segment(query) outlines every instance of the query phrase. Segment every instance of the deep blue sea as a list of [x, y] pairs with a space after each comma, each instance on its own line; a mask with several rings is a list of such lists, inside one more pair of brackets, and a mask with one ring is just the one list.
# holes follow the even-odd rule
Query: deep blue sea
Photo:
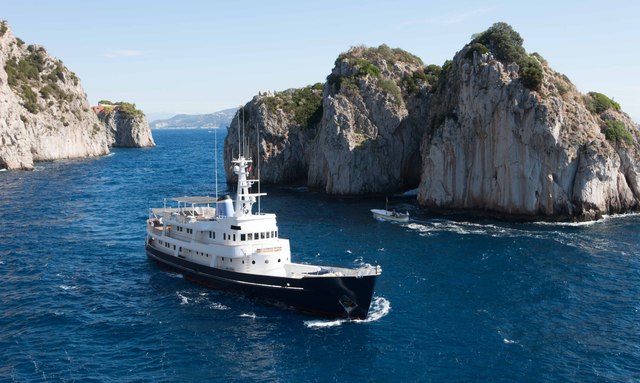
[[[407, 224], [382, 223], [372, 219], [368, 209], [384, 207], [384, 199], [335, 199], [300, 187], [262, 187], [270, 194], [261, 200], [261, 210], [278, 213], [281, 237], [290, 238], [293, 261], [349, 267], [365, 263], [382, 265], [369, 321], [336, 321], [320, 319], [203, 288], [159, 267], [146, 258], [143, 241], [148, 208], [162, 205], [163, 198], [182, 195], [215, 195], [214, 144], [217, 135], [219, 169], [223, 169], [221, 148], [226, 130], [154, 130], [157, 147], [148, 149], [115, 149], [112, 155], [99, 158], [38, 164], [35, 171], [0, 172], [0, 381], [154, 382], [169, 381], [227, 382], [244, 381], [283, 382], [413, 382], [500, 381], [615, 382], [640, 381], [640, 215], [613, 217], [586, 224], [513, 223], [491, 220], [426, 215], [415, 206], [415, 196], [390, 197], [390, 207], [410, 211], [413, 220]], [[227, 188], [220, 170], [220, 192]]]

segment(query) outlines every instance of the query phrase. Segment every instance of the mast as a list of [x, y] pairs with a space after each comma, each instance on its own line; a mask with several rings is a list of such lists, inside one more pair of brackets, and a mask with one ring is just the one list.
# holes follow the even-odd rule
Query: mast
[[233, 160], [234, 166], [233, 170], [238, 178], [235, 215], [236, 218], [252, 215], [252, 205], [256, 202], [256, 198], [267, 194], [265, 193], [251, 193], [250, 190], [251, 186], [259, 180], [253, 179], [247, 179], [248, 169], [248, 165], [253, 161], [245, 159], [242, 155], [238, 159]]
[[[240, 110], [237, 115], [238, 131], [237, 130], [238, 138], [238, 142], [239, 158], [242, 154], [241, 145], [240, 146], [241, 138], [241, 134], [240, 115]], [[242, 108], [241, 106], [240, 108]]]
[[218, 194], [218, 163], [217, 142], [217, 129], [214, 129], [214, 144], [215, 170], [215, 194], [216, 200], [217, 202]]
[[[260, 195], [260, 149], [259, 132], [259, 128], [256, 124], [256, 148], [257, 152], [256, 157], [257, 172], [257, 176], [258, 184], [257, 182], [258, 190], [258, 195]], [[262, 213], [261, 212], [260, 197], [258, 197], [258, 214]]]

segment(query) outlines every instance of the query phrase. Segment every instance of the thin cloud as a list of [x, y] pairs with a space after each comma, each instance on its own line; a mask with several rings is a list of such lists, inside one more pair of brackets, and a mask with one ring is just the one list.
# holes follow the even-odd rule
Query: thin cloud
[[109, 58], [115, 58], [130, 57], [141, 56], [146, 54], [150, 52], [147, 51], [135, 50], [113, 50], [104, 54], [104, 57]]

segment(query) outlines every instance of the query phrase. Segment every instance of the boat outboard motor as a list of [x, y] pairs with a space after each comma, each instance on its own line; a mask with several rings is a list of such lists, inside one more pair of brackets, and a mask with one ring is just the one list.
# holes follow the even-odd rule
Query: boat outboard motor
[[217, 217], [230, 217], [234, 216], [234, 209], [232, 201], [229, 195], [225, 195], [219, 198], [216, 203], [216, 213]]

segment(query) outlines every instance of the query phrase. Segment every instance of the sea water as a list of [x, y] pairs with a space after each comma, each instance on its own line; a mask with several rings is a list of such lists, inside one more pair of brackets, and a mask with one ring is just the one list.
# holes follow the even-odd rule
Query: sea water
[[418, 210], [413, 194], [391, 197], [388, 207], [412, 213], [409, 223], [377, 222], [368, 210], [384, 207], [385, 199], [335, 199], [302, 187], [263, 187], [262, 211], [277, 213], [281, 236], [290, 239], [293, 261], [337, 266], [382, 265], [383, 272], [376, 285], [372, 309], [367, 320], [334, 320], [317, 318], [200, 287], [148, 260], [144, 250], [145, 219], [149, 208], [162, 206], [164, 198], [186, 195], [215, 195], [215, 135], [217, 139], [219, 194], [227, 193], [221, 149], [226, 130], [154, 130], [155, 149], [113, 149], [113, 155], [90, 159], [40, 163], [34, 171], [0, 172], [0, 381], [246, 381], [309, 382], [348, 381], [640, 381], [640, 216], [618, 216], [581, 224], [515, 223], [465, 217], [430, 216]]

